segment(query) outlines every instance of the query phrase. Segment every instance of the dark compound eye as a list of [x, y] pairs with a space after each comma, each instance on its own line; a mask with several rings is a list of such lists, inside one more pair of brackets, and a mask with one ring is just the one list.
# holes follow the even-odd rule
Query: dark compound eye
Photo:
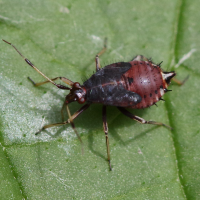
[[74, 85], [75, 88], [80, 88], [80, 84], [77, 82], [75, 82]]
[[85, 98], [81, 97], [83, 98], [79, 99], [79, 103], [81, 104], [85, 102]]

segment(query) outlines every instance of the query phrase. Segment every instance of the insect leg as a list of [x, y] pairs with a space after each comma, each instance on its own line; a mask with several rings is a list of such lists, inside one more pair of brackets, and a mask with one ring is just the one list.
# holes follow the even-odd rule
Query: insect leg
[[70, 111], [67, 103], [66, 106], [66, 107], [69, 118], [69, 121], [73, 129], [81, 144], [82, 150], [82, 155], [83, 153], [83, 143], [80, 136], [75, 127], [75, 125], [71, 116]]
[[160, 122], [151, 121], [147, 121], [142, 118], [139, 117], [126, 110], [125, 108], [121, 107], [117, 107], [123, 114], [132, 119], [134, 119], [134, 120], [143, 124], [150, 124], [164, 126], [170, 129], [172, 129], [171, 127], [164, 124]]
[[101, 67], [100, 64], [99, 56], [101, 55], [106, 51], [107, 47], [107, 38], [105, 38], [104, 42], [104, 46], [102, 50], [97, 54], [95, 58], [96, 66], [96, 71], [100, 70]]
[[[71, 83], [74, 83], [68, 79], [64, 77], [57, 77], [50, 80], [54, 81], [58, 79], [59, 79], [65, 83], [69, 85], [71, 85]], [[43, 82], [35, 83], [29, 76], [28, 79], [32, 82], [34, 86], [38, 87], [38, 86], [51, 82], [48, 80]]]
[[61, 115], [63, 123], [64, 121], [64, 110], [66, 103], [65, 105], [65, 100], [64, 102], [61, 110]]
[[177, 83], [177, 84], [181, 86], [182, 85], [188, 80], [189, 76], [189, 74], [183, 81], [179, 81], [179, 80], [173, 77], [172, 80]]
[[[40, 132], [46, 129], [51, 127], [64, 125], [70, 123], [70, 122], [69, 118], [68, 120], [63, 122], [52, 124], [46, 125], [41, 128], [37, 133], [34, 134], [36, 135], [40, 133]], [[90, 106], [90, 104], [86, 104], [83, 106], [71, 116], [71, 119], [74, 120], [76, 118], [84, 111]]]
[[[56, 86], [61, 89], [65, 89], [69, 90], [70, 88], [67, 87], [59, 84], [57, 84], [52, 80], [45, 75], [35, 66], [34, 65], [33, 63], [23, 56], [19, 50], [12, 44], [4, 40], [3, 40], [4, 42], [12, 46], [19, 54], [26, 62], [26, 63], [32, 67], [34, 69], [46, 79], [50, 82]], [[73, 82], [69, 80], [68, 79], [68, 83], [71, 87], [73, 84]]]
[[106, 116], [106, 106], [103, 106], [102, 115], [103, 113], [103, 126], [105, 134], [106, 139], [107, 153], [107, 157], [109, 164], [110, 169], [112, 172], [112, 169], [110, 159], [110, 150], [109, 145], [108, 130], [108, 126]]

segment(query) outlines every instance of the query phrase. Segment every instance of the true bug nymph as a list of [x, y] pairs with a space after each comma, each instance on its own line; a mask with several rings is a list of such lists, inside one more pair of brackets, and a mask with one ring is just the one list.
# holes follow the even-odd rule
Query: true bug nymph
[[[108, 128], [106, 116], [106, 105], [115, 106], [125, 115], [143, 124], [151, 124], [165, 126], [171, 128], [163, 123], [152, 121], [147, 121], [131, 113], [127, 110], [125, 108], [139, 109], [149, 107], [155, 104], [160, 100], [164, 100], [161, 97], [168, 91], [167, 89], [171, 79], [177, 74], [174, 72], [165, 72], [160, 68], [160, 64], [156, 65], [150, 60], [141, 55], [137, 56], [129, 62], [121, 62], [110, 64], [101, 69], [99, 58], [99, 56], [105, 52], [106, 48], [106, 40], [104, 46], [104, 47], [100, 53], [96, 55], [95, 61], [96, 63], [96, 72], [87, 80], [81, 85], [77, 82], [74, 82], [64, 77], [58, 77], [51, 79], [46, 76], [27, 59], [19, 51], [16, 47], [7, 41], [3, 40], [3, 41], [12, 46], [29, 65], [44, 77], [47, 81], [39, 83], [35, 83], [32, 79], [29, 78], [36, 87], [50, 82], [58, 88], [61, 89], [70, 91], [66, 97], [61, 111], [63, 122], [47, 125], [46, 125], [35, 134], [39, 133], [43, 130], [55, 126], [64, 125], [70, 123], [82, 145], [81, 138], [75, 128], [73, 121], [76, 118], [93, 103], [98, 103], [103, 104], [103, 128], [105, 133], [107, 150], [107, 157], [109, 164], [110, 170], [112, 170], [110, 160], [110, 154], [108, 134]], [[85, 103], [78, 111], [71, 115], [67, 104], [76, 101], [80, 104]], [[69, 117], [68, 121], [64, 121], [63, 112], [66, 107]], [[54, 82], [59, 79], [68, 85], [68, 87]], [[179, 84], [183, 84], [180, 81]]]

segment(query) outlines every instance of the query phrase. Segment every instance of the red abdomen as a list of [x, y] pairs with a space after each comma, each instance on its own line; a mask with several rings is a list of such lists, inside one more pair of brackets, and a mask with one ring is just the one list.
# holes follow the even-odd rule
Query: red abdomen
[[164, 90], [167, 86], [165, 82], [165, 80], [163, 80], [162, 71], [159, 66], [147, 61], [140, 61], [134, 60], [130, 62], [130, 63], [132, 67], [125, 73], [123, 74], [122, 79], [124, 83], [124, 87], [128, 90], [134, 92], [138, 94], [142, 97], [142, 101], [139, 103], [131, 107], [131, 108], [135, 108], [139, 109], [148, 107], [156, 103], [163, 95], [165, 90]]

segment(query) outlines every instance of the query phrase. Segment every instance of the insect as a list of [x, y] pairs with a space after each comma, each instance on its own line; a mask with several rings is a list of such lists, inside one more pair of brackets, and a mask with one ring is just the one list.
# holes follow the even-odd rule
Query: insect
[[[95, 56], [96, 68], [96, 72], [87, 80], [81, 85], [80, 83], [72, 81], [64, 77], [58, 77], [51, 79], [45, 75], [30, 61], [22, 55], [16, 47], [7, 41], [2, 40], [13, 47], [27, 63], [29, 65], [45, 78], [47, 81], [36, 83], [33, 80], [29, 78], [34, 86], [40, 86], [50, 82], [58, 88], [64, 90], [69, 90], [69, 94], [66, 97], [61, 111], [62, 117], [62, 122], [43, 126], [36, 134], [40, 133], [41, 131], [51, 127], [63, 125], [70, 123], [82, 145], [83, 144], [81, 138], [75, 128], [74, 119], [76, 118], [92, 104], [97, 103], [102, 104], [103, 126], [105, 134], [107, 150], [107, 158], [110, 170], [112, 170], [110, 159], [110, 154], [108, 132], [108, 126], [106, 116], [106, 106], [115, 106], [126, 116], [143, 124], [148, 124], [159, 125], [172, 128], [160, 122], [148, 121], [129, 112], [126, 108], [139, 109], [150, 107], [160, 100], [163, 100], [162, 97], [166, 92], [171, 91], [167, 89], [171, 80], [176, 74], [174, 71], [168, 72], [163, 71], [160, 67], [161, 64], [155, 64], [150, 60], [141, 55], [139, 55], [129, 62], [120, 62], [111, 64], [101, 68], [100, 63], [99, 56], [104, 53], [107, 47], [107, 43], [105, 39], [104, 48]], [[69, 110], [68, 105], [76, 100], [80, 104], [84, 104], [78, 111], [71, 115]], [[66, 108], [69, 117], [68, 121], [64, 121], [63, 113], [65, 108]], [[58, 78], [69, 86], [54, 83]], [[187, 77], [183, 82], [176, 81], [177, 83], [182, 84], [186, 81]]]

